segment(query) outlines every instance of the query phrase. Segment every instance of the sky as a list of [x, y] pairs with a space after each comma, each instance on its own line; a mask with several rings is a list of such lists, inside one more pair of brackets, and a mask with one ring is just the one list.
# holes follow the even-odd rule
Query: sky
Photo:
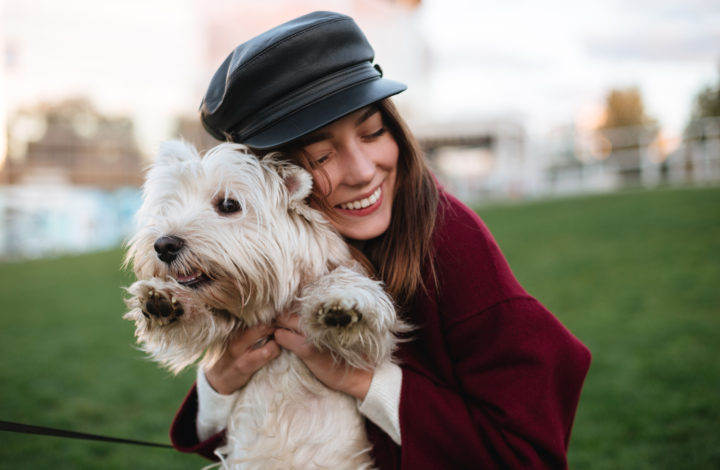
[[649, 114], [658, 119], [668, 132], [678, 132], [688, 119], [693, 96], [704, 86], [717, 83], [720, 76], [720, 2], [701, 0], [613, 0], [494, 1], [456, 0], [449, 2], [439, 1], [427, 2], [423, 17], [424, 29], [439, 58], [433, 100], [448, 101], [443, 112], [470, 114], [489, 111], [524, 116], [531, 128], [540, 131], [573, 119], [587, 119], [596, 116], [610, 88], [639, 87]]
[[[391, 63], [382, 68], [398, 72], [395, 78], [411, 85], [401, 99], [417, 102], [424, 118], [430, 121], [508, 118], [520, 121], [530, 133], [542, 135], [561, 125], [596, 123], [606, 95], [611, 88], [639, 87], [649, 115], [659, 121], [665, 133], [678, 134], [689, 117], [692, 100], [702, 87], [717, 83], [720, 76], [720, 3], [716, 0], [546, 0], [425, 0], [413, 16], [415, 32], [422, 40], [431, 72], [421, 76], [414, 69], [394, 70]], [[40, 101], [56, 101], [64, 96], [88, 95], [102, 112], [129, 115], [135, 118], [142, 147], [150, 153], [158, 141], [169, 137], [171, 115], [195, 113], [212, 70], [203, 60], [202, 52], [208, 41], [197, 19], [214, 0], [0, 0], [4, 60], [0, 88], [0, 118], [14, 109]], [[341, 11], [358, 3], [348, 0], [313, 1], [313, 7]], [[245, 8], [293, 0], [235, 0]], [[386, 58], [378, 47], [378, 61]], [[237, 38], [246, 39], [240, 29]]]

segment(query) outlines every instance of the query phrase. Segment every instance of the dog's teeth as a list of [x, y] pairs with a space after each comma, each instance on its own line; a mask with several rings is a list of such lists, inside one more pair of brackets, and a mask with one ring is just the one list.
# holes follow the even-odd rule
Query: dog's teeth
[[177, 300], [174, 295], [173, 297], [172, 295], [171, 302], [174, 307], [177, 303]]

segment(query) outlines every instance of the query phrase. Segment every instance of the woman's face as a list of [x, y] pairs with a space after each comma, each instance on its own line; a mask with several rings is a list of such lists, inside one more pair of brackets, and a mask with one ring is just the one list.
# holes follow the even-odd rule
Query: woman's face
[[[380, 111], [372, 105], [352, 113], [310, 134], [306, 139], [309, 143], [304, 148], [315, 166], [313, 173], [314, 180], [323, 194], [329, 194], [327, 200], [337, 216], [332, 225], [345, 237], [357, 240], [366, 240], [374, 238], [385, 232], [390, 224], [395, 187], [399, 149], [397, 143], [385, 125]], [[322, 177], [322, 170], [327, 174], [327, 179]]]

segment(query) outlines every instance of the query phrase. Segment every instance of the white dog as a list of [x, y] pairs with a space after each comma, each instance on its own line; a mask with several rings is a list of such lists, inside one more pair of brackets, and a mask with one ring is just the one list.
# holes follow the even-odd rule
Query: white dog
[[[352, 366], [370, 368], [390, 360], [397, 341], [395, 334], [406, 330], [381, 284], [368, 278], [358, 263], [354, 262], [345, 243], [319, 212], [306, 203], [313, 182], [309, 172], [271, 156], [258, 160], [238, 145], [220, 144], [201, 158], [193, 147], [180, 142], [167, 142], [148, 174], [138, 218], [138, 231], [130, 241], [127, 261], [132, 264], [138, 280], [129, 287], [128, 312], [124, 318], [135, 321], [137, 341], [150, 356], [176, 373], [202, 357], [201, 366], [212, 364], [222, 353], [232, 335], [239, 330], [259, 324], [271, 324], [278, 312], [293, 311], [300, 314], [302, 328], [310, 343]], [[283, 351], [280, 356], [255, 374], [239, 395], [227, 424], [227, 444], [218, 450], [225, 467], [244, 469], [371, 469], [370, 448], [355, 399], [324, 387], [294, 354]]]

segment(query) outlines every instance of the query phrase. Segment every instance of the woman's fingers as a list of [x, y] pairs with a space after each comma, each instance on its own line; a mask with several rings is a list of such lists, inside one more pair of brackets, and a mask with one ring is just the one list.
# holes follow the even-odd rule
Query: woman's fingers
[[278, 327], [275, 332], [275, 340], [279, 345], [295, 354], [301, 358], [306, 358], [316, 350], [312, 345], [308, 343], [305, 336], [291, 329], [282, 327]]
[[277, 357], [280, 353], [280, 346], [272, 339], [275, 328], [270, 326], [256, 326], [239, 332], [231, 341], [230, 345], [217, 362], [205, 371], [206, 378], [213, 388], [220, 393], [228, 394], [243, 387], [255, 372]]
[[246, 354], [246, 359], [247, 367], [254, 372], [265, 366], [279, 355], [280, 351], [280, 347], [276, 341], [269, 339], [259, 346], [251, 348]]
[[276, 342], [284, 348], [289, 350], [303, 359], [316, 352], [316, 350], [307, 340], [300, 327], [300, 317], [296, 314], [283, 313], [277, 316], [276, 323], [277, 328], [274, 333]]
[[[277, 344], [293, 353], [300, 358], [315, 376], [320, 381], [330, 388], [343, 392], [362, 400], [367, 393], [373, 376], [373, 371], [357, 369], [350, 367], [345, 364], [336, 362], [329, 351], [320, 351], [307, 341], [305, 336], [290, 329], [278, 326], [275, 332], [275, 337]], [[284, 325], [292, 326], [292, 322], [283, 322]]]
[[315, 376], [328, 387], [348, 394], [362, 400], [368, 391], [373, 375], [373, 371], [352, 368], [344, 364], [338, 364], [329, 351], [321, 351], [307, 341], [306, 337], [302, 332], [299, 314], [282, 313], [277, 316], [275, 324], [274, 337], [275, 341], [268, 343], [288, 350], [300, 358]]
[[235, 348], [235, 366], [240, 370], [244, 372], [254, 372], [261, 368], [279, 355], [280, 349], [273, 339], [275, 328], [270, 326], [262, 326], [249, 328], [243, 332], [231, 347]]
[[263, 346], [270, 338], [274, 331], [274, 327], [265, 325], [260, 325], [238, 332], [236, 335], [231, 341], [228, 351], [232, 356], [239, 356], [245, 353], [249, 350], [256, 349]]
[[296, 333], [301, 334], [300, 325], [300, 317], [298, 314], [286, 313], [282, 313], [277, 316], [275, 324], [279, 327], [291, 330]]

